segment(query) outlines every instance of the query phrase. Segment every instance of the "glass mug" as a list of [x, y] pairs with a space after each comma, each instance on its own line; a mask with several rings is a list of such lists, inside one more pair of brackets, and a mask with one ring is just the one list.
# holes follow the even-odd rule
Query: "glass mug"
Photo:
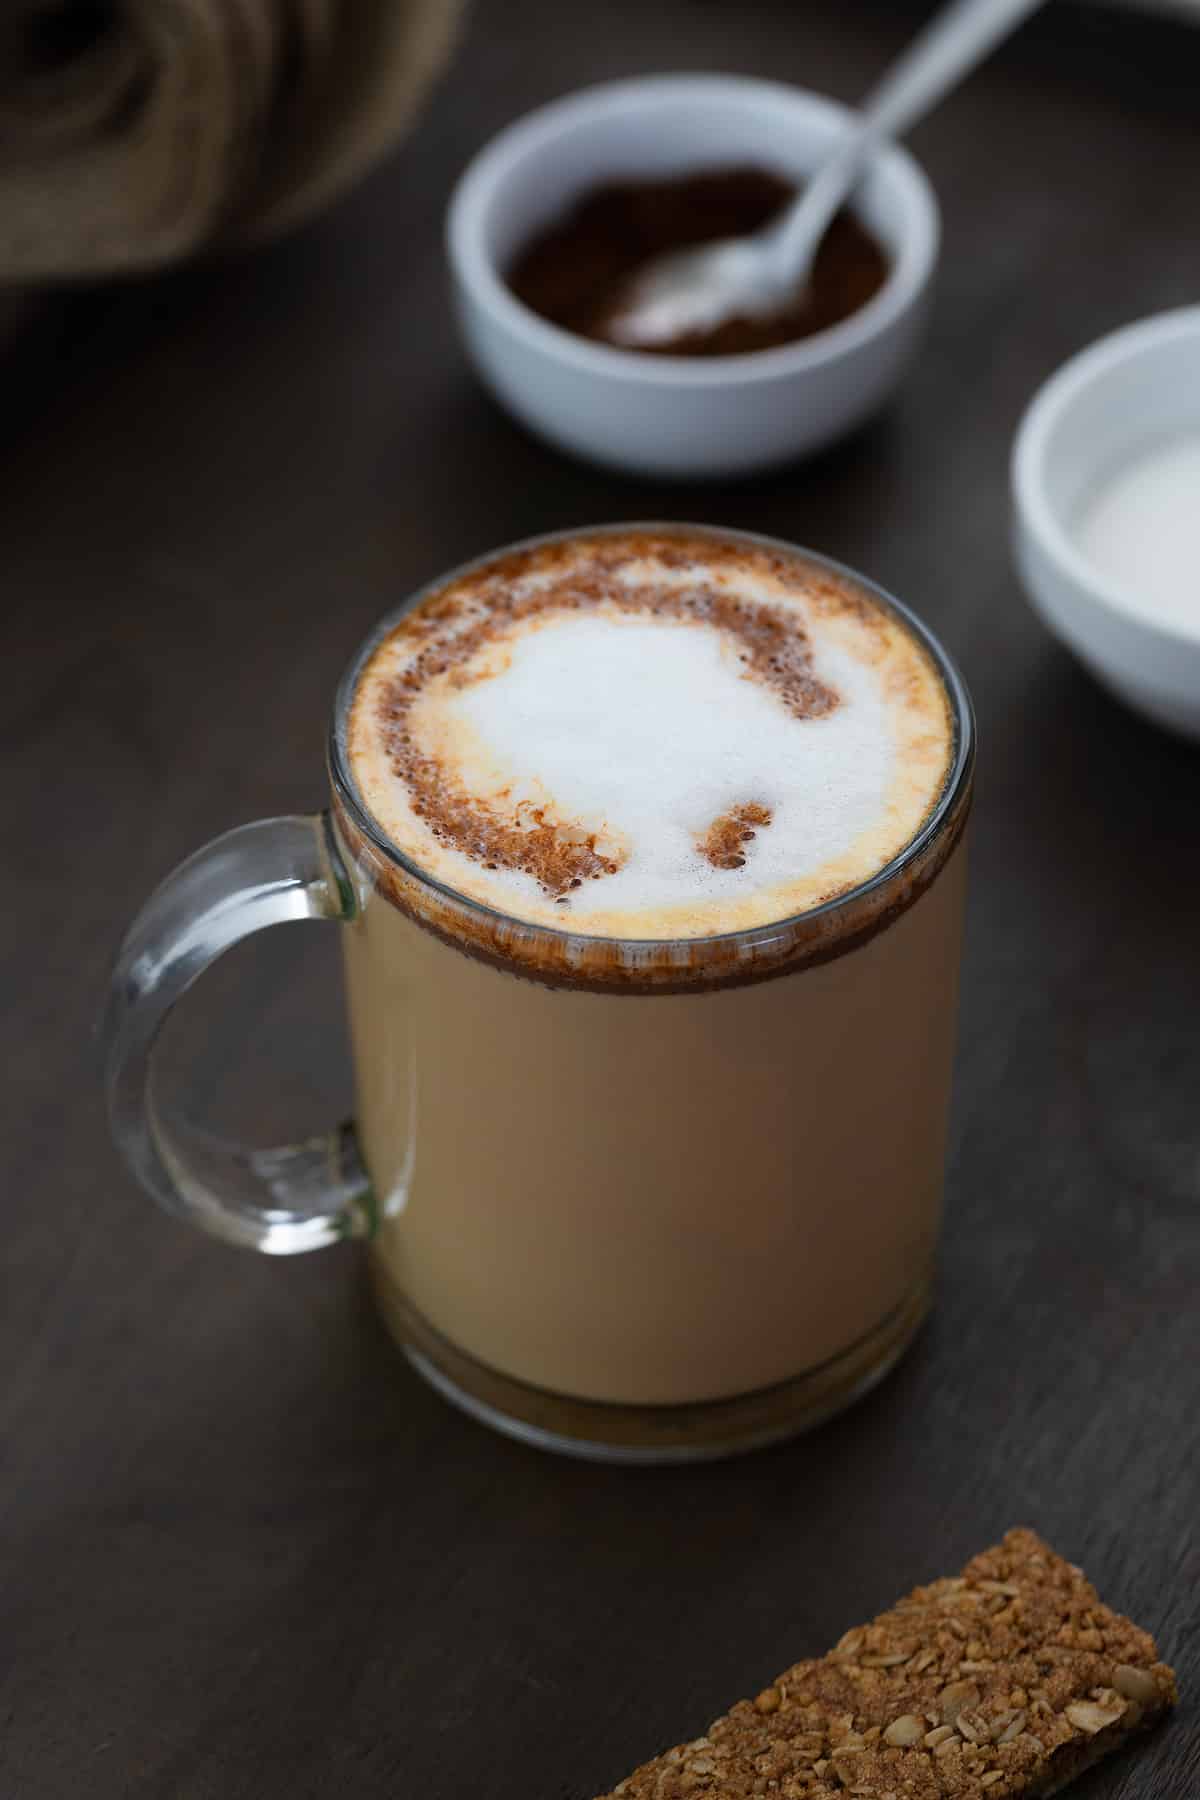
[[[328, 749], [329, 809], [314, 817], [273, 818], [237, 828], [200, 850], [163, 882], [133, 924], [117, 957], [103, 1027], [112, 1133], [138, 1179], [168, 1209], [226, 1240], [275, 1254], [311, 1250], [348, 1237], [364, 1238], [381, 1314], [413, 1364], [442, 1393], [487, 1423], [541, 1446], [618, 1461], [674, 1461], [724, 1454], [790, 1435], [838, 1411], [883, 1378], [912, 1340], [930, 1304], [943, 1175], [974, 754], [971, 706], [959, 674], [926, 626], [871, 584], [821, 557], [744, 533], [718, 532], [720, 540], [801, 555], [820, 572], [867, 591], [927, 649], [945, 689], [954, 735], [945, 787], [915, 839], [872, 879], [799, 917], [703, 939], [616, 942], [514, 920], [437, 882], [389, 841], [358, 795], [347, 755], [346, 726], [359, 672], [402, 612], [468, 571], [431, 583], [385, 620], [351, 663], [336, 696]], [[157, 1104], [152, 1051], [161, 1021], [195, 978], [224, 950], [264, 927], [303, 918], [342, 925], [358, 1118], [301, 1144], [260, 1151], [219, 1142]]]

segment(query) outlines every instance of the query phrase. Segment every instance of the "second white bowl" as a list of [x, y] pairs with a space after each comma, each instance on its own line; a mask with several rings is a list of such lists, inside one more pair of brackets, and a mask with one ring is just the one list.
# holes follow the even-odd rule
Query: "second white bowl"
[[1092, 566], [1076, 542], [1073, 526], [1087, 497], [1125, 462], [1171, 438], [1200, 433], [1200, 305], [1154, 316], [1110, 334], [1069, 360], [1034, 397], [1021, 423], [1013, 451], [1014, 546], [1018, 569], [1032, 602], [1052, 631], [1114, 692], [1157, 723], [1200, 739], [1200, 610], [1191, 629], [1147, 614], [1134, 594], [1126, 593]]
[[681, 75], [608, 83], [547, 105], [499, 133], [470, 164], [451, 198], [447, 246], [464, 340], [483, 381], [518, 418], [560, 447], [608, 466], [650, 475], [700, 477], [747, 473], [814, 450], [839, 437], [874, 411], [894, 388], [917, 343], [938, 248], [939, 214], [930, 184], [907, 152], [893, 148], [878, 155], [856, 195], [855, 207], [888, 252], [892, 270], [878, 295], [841, 324], [790, 346], [726, 358], [673, 358], [598, 345], [548, 323], [515, 298], [504, 277], [520, 248], [589, 188], [609, 180], [659, 177], [732, 164], [758, 164], [797, 180], [811, 173], [851, 122], [849, 110], [818, 94], [770, 82], [738, 77]]

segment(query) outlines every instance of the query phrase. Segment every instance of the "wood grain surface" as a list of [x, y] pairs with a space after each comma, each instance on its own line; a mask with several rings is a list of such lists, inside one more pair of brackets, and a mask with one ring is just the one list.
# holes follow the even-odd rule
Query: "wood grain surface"
[[[439, 232], [450, 182], [491, 131], [534, 103], [604, 76], [682, 66], [764, 72], [855, 98], [911, 30], [919, 9], [880, 0], [759, 3], [489, 0], [408, 148], [321, 223], [252, 260], [50, 302], [4, 357], [0, 558], [3, 596], [5, 1163], [0, 1341], [0, 1795], [6, 1800], [586, 1799], [774, 1673], [1022, 1521], [1037, 1527], [1159, 1638], [1185, 1693], [1172, 1726], [1078, 1786], [1079, 1800], [1188, 1800], [1200, 1792], [1200, 1029], [1197, 1024], [1200, 755], [1121, 710], [1046, 636], [1017, 591], [1008, 554], [1007, 455], [1020, 408], [1061, 358], [1111, 326], [1197, 297], [1200, 37], [1181, 25], [1056, 2], [913, 138], [945, 206], [945, 265], [924, 357], [887, 415], [834, 453], [753, 484], [697, 489], [651, 486], [564, 461], [498, 413], [467, 373], [446, 302]], [[324, 715], [339, 670], [374, 619], [413, 586], [468, 555], [545, 528], [645, 516], [728, 522], [814, 545], [863, 568], [926, 615], [962, 662], [977, 699], [982, 754], [943, 1274], [935, 1319], [896, 1376], [851, 1414], [789, 1447], [697, 1471], [598, 1470], [524, 1450], [459, 1417], [409, 1373], [373, 1316], [353, 1249], [281, 1263], [220, 1247], [159, 1214], [133, 1185], [106, 1139], [90, 1031], [115, 939], [156, 878], [206, 837], [247, 818], [321, 804]], [[307, 928], [243, 948], [201, 986], [168, 1046], [203, 1116], [266, 1141], [332, 1118], [348, 1097], [334, 932]]]

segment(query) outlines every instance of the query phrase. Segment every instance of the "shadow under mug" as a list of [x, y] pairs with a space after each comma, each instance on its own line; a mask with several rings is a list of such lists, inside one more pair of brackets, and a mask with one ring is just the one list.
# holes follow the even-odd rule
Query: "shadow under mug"
[[[593, 939], [508, 918], [439, 884], [390, 843], [359, 797], [347, 755], [346, 726], [360, 669], [402, 613], [467, 570], [424, 588], [384, 621], [352, 662], [337, 693], [328, 748], [329, 810], [243, 825], [201, 849], [161, 883], [129, 930], [113, 971], [102, 1028], [112, 1134], [140, 1182], [169, 1210], [227, 1241], [276, 1254], [310, 1250], [350, 1237], [365, 1239], [382, 1316], [414, 1365], [446, 1396], [491, 1425], [542, 1446], [615, 1461], [672, 1461], [718, 1456], [787, 1436], [827, 1417], [876, 1384], [908, 1346], [928, 1310], [939, 1225], [974, 754], [971, 707], [959, 674], [926, 626], [871, 584], [824, 558], [743, 533], [719, 532], [721, 540], [785, 551], [868, 593], [927, 648], [946, 690], [954, 743], [944, 790], [917, 837], [870, 881], [798, 917], [719, 937], [670, 941]], [[154, 1082], [154, 1042], [167, 1013], [215, 957], [265, 926], [308, 918], [342, 925], [358, 1118], [304, 1143], [265, 1150], [223, 1143], [159, 1105]]]

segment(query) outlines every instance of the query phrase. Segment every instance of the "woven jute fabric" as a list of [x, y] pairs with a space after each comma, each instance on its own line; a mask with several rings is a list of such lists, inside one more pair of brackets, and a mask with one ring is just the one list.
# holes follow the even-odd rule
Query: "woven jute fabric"
[[298, 223], [346, 188], [399, 140], [452, 47], [464, 0], [119, 0], [100, 8], [71, 0], [10, 0], [0, 24], [0, 283], [12, 285], [157, 267], [215, 246], [259, 240]]

